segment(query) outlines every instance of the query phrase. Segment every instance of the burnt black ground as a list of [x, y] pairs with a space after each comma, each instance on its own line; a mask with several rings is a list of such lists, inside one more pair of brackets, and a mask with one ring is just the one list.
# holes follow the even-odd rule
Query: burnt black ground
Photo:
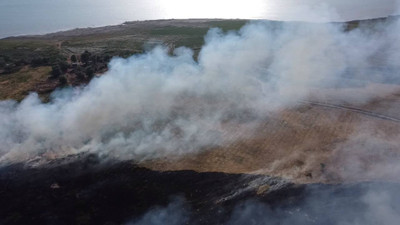
[[[368, 183], [341, 185], [326, 185], [322, 184], [304, 185], [296, 185], [274, 178], [252, 175], [213, 173], [199, 173], [192, 171], [160, 172], [138, 167], [131, 162], [113, 162], [101, 163], [96, 156], [83, 156], [67, 162], [57, 161], [47, 165], [35, 168], [20, 164], [9, 165], [0, 169], [0, 224], [124, 224], [137, 221], [147, 212], [157, 207], [165, 207], [175, 198], [183, 199], [184, 203], [175, 210], [184, 210], [188, 212], [188, 219], [182, 222], [186, 224], [265, 224], [266, 219], [272, 224], [284, 224], [292, 218], [295, 224], [337, 224], [338, 218], [349, 220], [356, 218], [363, 218], [370, 208], [364, 201], [363, 196], [372, 190], [384, 191], [390, 195], [392, 209], [400, 213], [399, 184]], [[272, 191], [257, 195], [258, 186], [269, 184]], [[277, 190], [272, 189], [279, 186]]]

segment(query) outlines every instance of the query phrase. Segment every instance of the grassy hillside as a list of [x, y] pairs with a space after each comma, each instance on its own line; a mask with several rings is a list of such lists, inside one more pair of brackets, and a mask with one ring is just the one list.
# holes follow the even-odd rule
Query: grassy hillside
[[[211, 27], [218, 27], [226, 31], [239, 29], [248, 21], [244, 20], [162, 20], [158, 21], [128, 22], [122, 25], [96, 28], [80, 29], [38, 36], [27, 36], [8, 38], [0, 40], [0, 77], [1, 83], [0, 100], [9, 99], [21, 100], [31, 91], [36, 91], [44, 97], [51, 91], [66, 81], [67, 85], [79, 85], [87, 82], [96, 74], [100, 74], [107, 70], [107, 63], [113, 56], [128, 57], [134, 54], [143, 53], [145, 49], [160, 44], [165, 45], [172, 49], [181, 46], [186, 46], [194, 49], [196, 54], [204, 42], [203, 37]], [[81, 58], [84, 52], [88, 53], [88, 59], [83, 61]], [[34, 88], [39, 85], [44, 86], [49, 76], [48, 85], [44, 88]], [[72, 55], [78, 59], [74, 66], [71, 60]]]

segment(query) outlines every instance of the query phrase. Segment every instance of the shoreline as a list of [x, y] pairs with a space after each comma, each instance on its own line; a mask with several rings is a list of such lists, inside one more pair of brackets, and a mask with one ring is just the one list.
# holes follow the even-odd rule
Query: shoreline
[[[367, 18], [363, 18], [354, 20], [334, 21], [311, 21], [289, 20], [268, 19], [258, 18], [259, 19], [251, 18], [197, 18], [177, 19], [173, 18], [167, 19], [141, 20], [126, 21], [121, 23], [115, 24], [104, 25], [84, 27], [67, 28], [63, 28], [58, 30], [46, 32], [48, 31], [33, 33], [29, 33], [13, 35], [4, 37], [0, 36], [0, 40], [18, 39], [33, 38], [39, 38], [49, 36], [61, 36], [70, 34], [76, 32], [94, 31], [101, 30], [111, 31], [116, 28], [120, 28], [126, 25], [130, 25], [158, 23], [170, 21], [177, 22], [182, 22], [186, 23], [195, 22], [201, 22], [224, 21], [269, 21], [273, 22], [304, 23], [351, 23], [353, 22], [381, 20], [396, 17], [400, 15], [389, 15], [385, 17]], [[71, 35], [74, 36], [80, 36], [79, 35]]]
[[135, 25], [147, 23], [174, 22], [188, 22], [186, 23], [195, 22], [203, 22], [203, 23], [215, 21], [240, 21], [263, 20], [261, 19], [248, 19], [234, 18], [230, 19], [218, 18], [198, 18], [180, 19], [176, 19], [170, 18], [172, 19], [166, 19], [146, 20], [142, 20], [126, 21], [122, 23], [99, 26], [80, 27], [70, 28], [61, 29], [56, 31], [44, 32], [40, 32], [32, 34], [27, 33], [25, 34], [21, 34], [3, 37], [0, 36], [0, 40], [15, 39], [34, 38], [38, 38], [48, 36], [55, 36], [62, 35], [66, 33], [72, 33], [76, 31], [104, 30], [112, 31], [113, 28], [121, 28], [127, 25]]

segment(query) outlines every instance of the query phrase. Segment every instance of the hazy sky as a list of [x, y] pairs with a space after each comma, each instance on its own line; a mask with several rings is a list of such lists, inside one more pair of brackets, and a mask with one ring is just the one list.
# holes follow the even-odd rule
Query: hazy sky
[[314, 21], [329, 20], [343, 20], [384, 16], [396, 13], [397, 5], [400, 0], [282, 0], [164, 0], [86, 0], [0, 0], [0, 37], [22, 34], [42, 33], [79, 27], [98, 26], [116, 24], [126, 21], [175, 18], [247, 18], [254, 19], [261, 18], [281, 20], [310, 20]]

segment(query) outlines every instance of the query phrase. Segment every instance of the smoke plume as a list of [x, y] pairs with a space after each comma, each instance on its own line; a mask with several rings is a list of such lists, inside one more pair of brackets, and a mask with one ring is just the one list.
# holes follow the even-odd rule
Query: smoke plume
[[[108, 72], [84, 87], [60, 90], [52, 94], [51, 103], [41, 103], [37, 94], [32, 93], [20, 103], [9, 101], [0, 102], [0, 162], [5, 163], [27, 160], [37, 156], [50, 158], [81, 152], [89, 152], [121, 159], [142, 160], [193, 153], [232, 141], [229, 134], [239, 130], [243, 132], [235, 138], [244, 138], [249, 135], [258, 122], [286, 107], [291, 107], [325, 89], [335, 90], [328, 96], [337, 102], [349, 101], [348, 95], [339, 88], [357, 87], [369, 94], [359, 96], [351, 96], [355, 102], [365, 102], [381, 94], [380, 89], [370, 88], [370, 83], [385, 83], [398, 84], [398, 62], [400, 58], [399, 22], [395, 18], [388, 21], [347, 31], [342, 25], [330, 24], [253, 22], [236, 32], [225, 33], [218, 29], [211, 29], [205, 38], [205, 43], [196, 62], [193, 57], [193, 51], [183, 47], [176, 49], [170, 56], [167, 49], [161, 46], [141, 55], [135, 55], [127, 59], [115, 58], [111, 61]], [[398, 89], [394, 88], [388, 94]]]

